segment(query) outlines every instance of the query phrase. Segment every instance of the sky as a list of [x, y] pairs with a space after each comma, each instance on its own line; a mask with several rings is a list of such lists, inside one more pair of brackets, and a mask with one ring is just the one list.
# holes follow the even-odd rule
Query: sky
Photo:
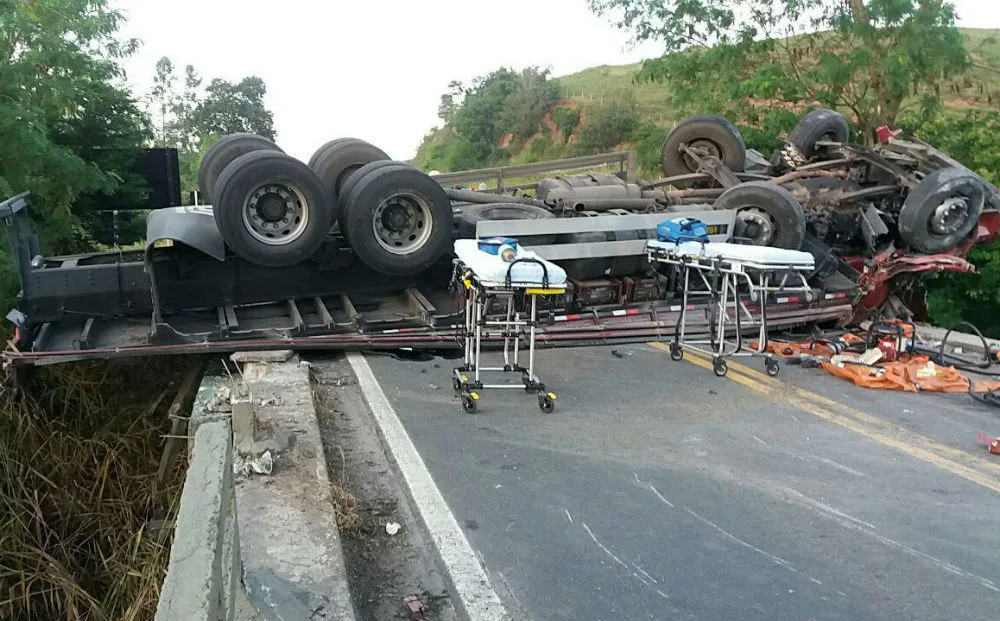
[[[192, 63], [205, 79], [220, 78], [236, 81], [250, 74], [263, 78], [269, 90], [264, 102], [274, 114], [278, 145], [291, 155], [306, 161], [317, 147], [331, 139], [350, 136], [370, 141], [398, 161], [413, 157], [423, 136], [436, 125], [439, 100], [452, 80], [467, 81], [503, 66], [518, 69], [533, 65], [550, 68], [557, 77], [597, 65], [628, 64], [659, 55], [657, 44], [630, 45], [628, 35], [613, 27], [609, 19], [593, 14], [582, 0], [116, 0], [128, 19], [120, 34], [141, 40], [141, 50], [126, 62], [127, 77], [138, 95], [149, 91], [156, 61], [167, 55], [179, 69]], [[995, 0], [951, 0], [958, 10], [960, 27], [1000, 28], [1000, 15]]]

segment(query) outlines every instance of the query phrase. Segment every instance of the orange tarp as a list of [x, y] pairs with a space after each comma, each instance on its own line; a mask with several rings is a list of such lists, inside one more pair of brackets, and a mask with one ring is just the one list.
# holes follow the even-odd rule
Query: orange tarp
[[[971, 379], [953, 367], [932, 364], [927, 356], [903, 356], [899, 361], [878, 363], [873, 366], [854, 364], [846, 364], [839, 366], [826, 361], [820, 365], [833, 375], [867, 388], [910, 391], [949, 392], [969, 392]], [[1000, 389], [1000, 381], [973, 382], [973, 391], [978, 392], [991, 391]]]
[[[872, 366], [847, 363], [839, 365], [823, 361], [820, 366], [833, 375], [867, 388], [908, 391], [951, 392], [970, 392], [970, 381], [974, 392], [1000, 391], [1000, 381], [972, 381], [967, 375], [951, 366], [943, 366], [931, 363], [926, 355], [904, 355], [894, 362], [879, 362]], [[770, 341], [767, 348], [770, 353], [782, 358], [794, 358], [803, 354], [829, 359], [837, 353], [833, 346], [812, 341], [798, 342]], [[846, 333], [841, 339], [841, 344], [852, 344], [865, 341], [860, 337]]]

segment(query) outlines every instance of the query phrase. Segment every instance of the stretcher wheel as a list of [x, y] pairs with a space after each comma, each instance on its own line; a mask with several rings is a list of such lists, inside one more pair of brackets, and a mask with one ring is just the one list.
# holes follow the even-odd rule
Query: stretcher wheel
[[465, 395], [462, 399], [463, 410], [468, 413], [473, 413], [477, 410], [478, 404], [478, 400], [470, 395]]
[[456, 392], [461, 392], [463, 385], [459, 378], [453, 376], [452, 381], [453, 390]]
[[713, 370], [716, 376], [721, 377], [727, 376], [728, 368], [727, 364], [724, 360], [716, 359], [713, 364]]
[[538, 401], [539, 407], [542, 413], [548, 414], [553, 412], [555, 408], [555, 401], [552, 397], [547, 394], [539, 395]]
[[684, 353], [682, 347], [676, 343], [671, 343], [670, 348], [670, 356], [671, 360], [675, 361], [679, 361], [683, 359]]
[[777, 360], [771, 359], [767, 360], [765, 369], [768, 376], [774, 377], [778, 375], [780, 371], [780, 365]]

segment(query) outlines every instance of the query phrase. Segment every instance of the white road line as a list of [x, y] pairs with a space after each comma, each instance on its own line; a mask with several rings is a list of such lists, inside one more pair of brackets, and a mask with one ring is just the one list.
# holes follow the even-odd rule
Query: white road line
[[381, 435], [389, 448], [405, 480], [412, 498], [440, 554], [455, 590], [457, 602], [471, 621], [507, 621], [511, 619], [467, 539], [444, 499], [422, 459], [363, 355], [349, 352], [347, 358], [357, 377], [360, 389], [378, 425]]

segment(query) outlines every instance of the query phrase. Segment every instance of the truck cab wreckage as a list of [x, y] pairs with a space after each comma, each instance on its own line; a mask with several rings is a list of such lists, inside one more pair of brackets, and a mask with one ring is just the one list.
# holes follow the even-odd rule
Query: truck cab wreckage
[[[548, 298], [535, 328], [539, 347], [671, 339], [683, 310], [689, 331], [709, 333], [713, 312], [707, 303], [682, 305], [676, 273], [646, 261], [646, 243], [666, 219], [695, 218], [706, 224], [711, 242], [745, 239], [757, 245], [803, 250], [816, 258], [807, 293], [775, 294], [764, 300], [771, 328], [844, 325], [858, 318], [899, 316], [909, 312], [893, 290], [899, 275], [929, 271], [975, 271], [964, 256], [973, 244], [995, 241], [1000, 223], [1000, 191], [929, 144], [902, 140], [886, 128], [877, 147], [850, 144], [846, 119], [820, 109], [804, 117], [784, 148], [769, 159], [745, 147], [737, 129], [721, 117], [691, 116], [676, 125], [663, 146], [663, 179], [645, 183], [634, 180], [634, 154], [611, 154], [514, 167], [429, 176], [356, 139], [327, 142], [306, 165], [260, 137], [240, 133], [221, 139], [205, 156], [199, 176], [202, 193], [213, 206], [170, 207], [149, 212], [144, 249], [43, 258], [29, 215], [28, 192], [0, 204], [22, 292], [7, 317], [17, 328], [3, 355], [8, 366], [42, 365], [103, 358], [262, 349], [458, 349], [461, 321], [452, 284], [454, 238], [511, 237], [569, 274], [565, 295]], [[503, 187], [506, 178], [602, 167], [620, 165], [619, 174], [570, 174], [512, 188]], [[456, 186], [496, 177], [492, 192], [461, 190]]]

